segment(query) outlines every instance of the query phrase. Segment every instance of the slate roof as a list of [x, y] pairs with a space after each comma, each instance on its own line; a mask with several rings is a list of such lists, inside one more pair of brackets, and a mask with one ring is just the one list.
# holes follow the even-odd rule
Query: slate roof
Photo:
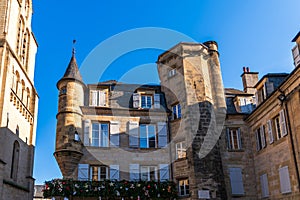
[[77, 80], [83, 82], [81, 74], [80, 74], [76, 59], [74, 54], [73, 54], [70, 61], [68, 66], [62, 79], [67, 78], [69, 78]]

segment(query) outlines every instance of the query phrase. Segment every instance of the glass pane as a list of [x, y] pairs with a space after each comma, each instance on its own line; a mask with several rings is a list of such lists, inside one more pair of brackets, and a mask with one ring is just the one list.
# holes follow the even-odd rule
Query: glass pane
[[141, 125], [140, 128], [140, 147], [143, 148], [148, 148], [147, 140], [147, 136], [146, 125]]
[[156, 168], [154, 167], [150, 167], [150, 180], [156, 180]]
[[156, 141], [155, 126], [153, 125], [149, 125], [148, 128], [148, 133], [149, 147], [155, 148], [156, 146]]
[[100, 180], [104, 180], [108, 177], [106, 177], [106, 172], [107, 168], [105, 166], [101, 166], [100, 169], [101, 171], [100, 176]]
[[142, 108], [146, 108], [146, 96], [141, 96], [141, 106]]
[[179, 118], [177, 116], [177, 111], [176, 106], [174, 106], [172, 107], [173, 113], [173, 118], [175, 119]]
[[178, 118], [181, 118], [181, 107], [179, 103], [177, 106], [178, 111], [177, 116], [178, 114]]
[[104, 147], [108, 147], [108, 138], [109, 140], [108, 131], [108, 124], [101, 124], [101, 146]]
[[141, 170], [141, 179], [144, 180], [148, 180], [148, 167], [143, 167], [142, 165]]
[[91, 169], [92, 175], [92, 180], [94, 181], [98, 181], [98, 169], [100, 168], [96, 167], [92, 167], [92, 171]]
[[152, 97], [150, 96], [145, 97], [147, 98], [147, 102], [146, 106], [147, 108], [151, 108], [152, 104]]

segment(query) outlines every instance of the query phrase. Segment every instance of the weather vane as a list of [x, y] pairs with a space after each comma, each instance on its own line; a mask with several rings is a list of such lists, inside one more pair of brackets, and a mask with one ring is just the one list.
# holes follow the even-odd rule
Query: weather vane
[[73, 56], [74, 56], [76, 52], [75, 47], [76, 41], [77, 40], [73, 39], [73, 43], [72, 52]]

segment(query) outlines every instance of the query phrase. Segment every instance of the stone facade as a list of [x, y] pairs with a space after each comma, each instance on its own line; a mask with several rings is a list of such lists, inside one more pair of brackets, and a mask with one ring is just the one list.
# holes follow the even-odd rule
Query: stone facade
[[157, 66], [159, 77], [161, 82], [161, 86], [127, 84], [110, 81], [87, 85], [83, 81], [80, 75], [74, 53], [64, 76], [56, 85], [60, 91], [57, 119], [56, 147], [55, 156], [64, 177], [82, 180], [122, 179], [131, 180], [141, 179], [146, 180], [172, 180], [177, 183], [179, 198], [188, 200], [203, 199], [299, 199], [299, 149], [297, 132], [299, 132], [298, 114], [300, 74], [299, 64], [290, 74], [282, 73], [269, 73], [258, 80], [258, 72], [250, 72], [250, 68], [244, 68], [242, 76], [244, 91], [231, 88], [224, 89], [220, 68], [218, 47], [216, 43], [210, 41], [202, 44], [192, 43], [179, 43], [158, 57]]
[[33, 192], [34, 178], [32, 177], [33, 169], [34, 149], [36, 137], [36, 131], [38, 100], [38, 96], [34, 86], [34, 78], [35, 56], [37, 49], [37, 44], [34, 36], [31, 30], [32, 0], [14, 0], [10, 1], [6, 0], [0, 2], [0, 91], [0, 135], [1, 139], [0, 150], [0, 174], [0, 199], [33, 199]]

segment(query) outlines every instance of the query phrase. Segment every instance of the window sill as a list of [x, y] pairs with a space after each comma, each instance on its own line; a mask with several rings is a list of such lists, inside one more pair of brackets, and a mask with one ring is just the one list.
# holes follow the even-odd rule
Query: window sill
[[191, 197], [189, 193], [188, 195], [181, 195], [183, 196], [179, 195], [178, 194], [178, 199], [190, 198]]

